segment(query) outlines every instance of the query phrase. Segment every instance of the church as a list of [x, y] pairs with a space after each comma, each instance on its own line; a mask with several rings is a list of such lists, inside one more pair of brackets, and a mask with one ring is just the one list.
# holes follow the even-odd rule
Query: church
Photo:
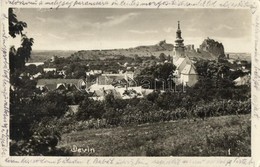
[[196, 69], [194, 65], [187, 55], [185, 53], [185, 47], [183, 42], [184, 42], [183, 38], [181, 36], [180, 22], [178, 20], [178, 28], [176, 33], [176, 37], [175, 44], [173, 51], [173, 63], [176, 67], [176, 70], [174, 71], [175, 83], [178, 84], [176, 85], [181, 84], [185, 86], [194, 86], [198, 81], [198, 75], [196, 71]]

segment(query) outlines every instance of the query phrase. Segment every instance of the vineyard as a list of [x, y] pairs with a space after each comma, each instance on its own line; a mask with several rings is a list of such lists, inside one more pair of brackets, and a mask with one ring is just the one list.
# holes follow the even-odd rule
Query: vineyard
[[250, 114], [245, 115], [240, 115], [224, 116], [208, 118], [204, 120], [190, 120], [186, 119], [175, 121], [171, 121], [155, 123], [150, 123], [139, 125], [134, 125], [127, 127], [105, 128], [76, 131], [62, 135], [62, 139], [58, 146], [67, 150], [69, 150], [75, 145], [79, 147], [90, 147], [95, 149], [95, 153], [75, 153], [72, 155], [111, 156], [192, 156], [206, 156], [210, 155], [215, 156], [250, 156], [251, 152], [250, 147], [251, 126], [250, 125]]
[[215, 117], [229, 115], [236, 115], [238, 116], [251, 113], [251, 100], [241, 102], [239, 101], [231, 100], [215, 101], [201, 105], [195, 107], [190, 109], [186, 109], [182, 107], [170, 110], [162, 110], [164, 109], [155, 110], [158, 108], [151, 103], [144, 100], [134, 106], [128, 104], [125, 108], [121, 109], [108, 108], [101, 118], [94, 118], [83, 120], [79, 120], [68, 118], [66, 119], [54, 120], [52, 124], [59, 129], [60, 129], [65, 133], [82, 130], [88, 129], [111, 128], [119, 126], [127, 126], [143, 124], [148, 123], [152, 123], [168, 121], [175, 121], [185, 119], [196, 121], [203, 120], [210, 117]]

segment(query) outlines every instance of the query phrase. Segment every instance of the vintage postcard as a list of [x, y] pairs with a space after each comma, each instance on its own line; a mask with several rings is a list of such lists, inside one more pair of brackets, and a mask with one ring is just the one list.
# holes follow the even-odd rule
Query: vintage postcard
[[259, 28], [259, 1], [249, 0], [222, 1], [202, 0], [195, 1], [119, 0], [86, 1], [70, 0], [2, 0], [1, 5], [1, 118], [1, 166], [131, 166], [149, 167], [154, 166], [210, 166], [259, 167], [259, 115]]

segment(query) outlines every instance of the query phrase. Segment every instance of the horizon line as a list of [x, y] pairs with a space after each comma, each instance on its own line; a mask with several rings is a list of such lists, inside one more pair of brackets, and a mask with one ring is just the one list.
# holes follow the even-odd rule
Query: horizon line
[[[80, 51], [87, 51], [100, 50], [100, 51], [104, 50], [108, 50], [121, 49], [127, 49], [134, 48], [136, 47], [131, 47], [129, 48], [117, 48], [111, 49], [113, 48], [107, 49], [74, 49], [76, 50], [68, 49], [69, 50], [61, 49], [32, 49], [32, 53], [34, 51], [77, 51], [75, 52]], [[234, 51], [225, 51], [225, 53], [250, 53], [251, 55], [251, 52], [243, 51], [236, 51], [238, 52]], [[138, 45], [137, 47], [139, 47]]]

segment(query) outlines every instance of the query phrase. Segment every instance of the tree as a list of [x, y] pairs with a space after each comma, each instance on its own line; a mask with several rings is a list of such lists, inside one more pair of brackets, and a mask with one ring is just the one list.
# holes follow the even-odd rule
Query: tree
[[172, 61], [172, 57], [169, 55], [168, 54], [167, 61], [170, 62]]
[[17, 52], [17, 56], [20, 56], [23, 62], [22, 61], [23, 65], [25, 65], [25, 62], [29, 60], [31, 54], [33, 42], [34, 42], [33, 38], [27, 38], [27, 36], [26, 35], [22, 35], [21, 43], [21, 47], [18, 48]]
[[142, 58], [140, 57], [136, 54], [134, 56], [134, 61], [137, 63], [142, 63]]
[[165, 54], [163, 53], [162, 52], [159, 56], [159, 59], [161, 62], [165, 62], [163, 61], [167, 60], [167, 58]]
[[150, 58], [151, 60], [155, 60], [157, 58], [153, 55], [151, 55]]
[[93, 118], [97, 119], [98, 118], [100, 119], [105, 112], [104, 107], [104, 103], [103, 103], [99, 101], [95, 101], [87, 97], [80, 103], [78, 112], [76, 114], [76, 118], [79, 120], [84, 120]]
[[[232, 87], [232, 80], [229, 79], [230, 74], [229, 69], [230, 68], [223, 63], [221, 63], [213, 61], [200, 61], [195, 64], [199, 77], [200, 82], [199, 83], [203, 84], [205, 87], [205, 82], [207, 83], [207, 87], [209, 86], [213, 88], [218, 88], [227, 87], [228, 85]], [[210, 82], [210, 86], [209, 84]]]
[[26, 23], [22, 21], [18, 21], [17, 18], [18, 17], [14, 14], [14, 10], [13, 8], [9, 8], [9, 33], [11, 37], [15, 38], [17, 34], [18, 35], [21, 35], [19, 34], [23, 35], [23, 32], [22, 32], [24, 29], [25, 27], [26, 29], [27, 25]]
[[150, 88], [155, 88], [152, 86], [156, 85], [156, 87], [160, 88], [163, 84], [164, 88], [170, 87], [169, 86], [168, 82], [170, 79], [170, 77], [172, 73], [176, 68], [173, 64], [169, 63], [166, 63], [162, 64], [149, 66], [141, 70], [138, 76], [135, 77], [139, 79], [137, 80], [141, 80], [149, 78], [149, 79], [152, 83]]
[[10, 49], [9, 55], [10, 63], [10, 69], [11, 73], [13, 73], [15, 69], [20, 69], [24, 67], [25, 66], [25, 62], [30, 58], [33, 42], [34, 42], [33, 38], [29, 38], [24, 34], [23, 33], [24, 28], [28, 27], [27, 26], [27, 24], [25, 22], [17, 20], [17, 16], [14, 14], [14, 10], [11, 8], [9, 8], [9, 14], [8, 12], [9, 18], [9, 32], [10, 36], [14, 38], [18, 35], [21, 35], [21, 47], [20, 47], [16, 50], [14, 46], [13, 45]]
[[166, 63], [162, 65], [157, 65], [153, 74], [154, 77], [157, 78], [161, 78], [165, 80], [166, 81], [168, 81], [166, 80], [170, 78], [169, 77], [173, 71], [174, 71], [176, 67], [170, 63]]

